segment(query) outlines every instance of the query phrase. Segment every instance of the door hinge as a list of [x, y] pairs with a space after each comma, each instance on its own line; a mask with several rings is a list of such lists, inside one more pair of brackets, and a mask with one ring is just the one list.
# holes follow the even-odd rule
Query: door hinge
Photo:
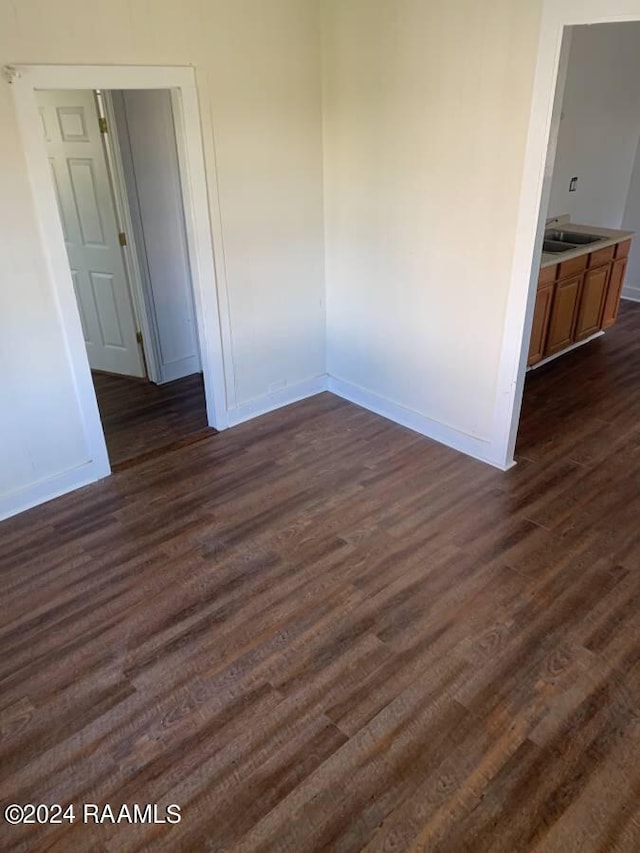
[[127, 240], [125, 232], [119, 232], [118, 238], [119, 240], [119, 244], [123, 247], [127, 246]]
[[108, 132], [108, 128], [107, 119], [104, 117], [99, 117], [99, 128], [101, 133], [105, 134]]
[[138, 344], [142, 346], [143, 344], [143, 339], [142, 332], [137, 330], [136, 335], [136, 340]]

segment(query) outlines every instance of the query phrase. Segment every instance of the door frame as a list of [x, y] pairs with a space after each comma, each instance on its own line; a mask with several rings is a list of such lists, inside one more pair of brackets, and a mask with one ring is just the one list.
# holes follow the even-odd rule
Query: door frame
[[521, 185], [512, 268], [498, 378], [498, 393], [495, 408], [493, 433], [502, 467], [506, 469], [514, 465], [514, 453], [521, 412], [527, 357], [532, 325], [544, 230], [544, 218], [541, 214], [549, 200], [552, 176], [546, 163], [548, 149], [555, 144], [558, 128], [554, 118], [554, 105], [558, 79], [562, 72], [563, 40], [569, 26], [640, 21], [640, 0], [544, 0], [541, 19], [530, 115]]
[[[214, 257], [214, 234], [209, 214], [208, 193], [212, 195], [212, 211], [217, 209], [217, 179], [207, 185], [197, 88], [194, 69], [189, 67], [19, 65], [7, 68], [5, 72], [11, 84], [42, 245], [72, 374], [90, 459], [78, 474], [78, 482], [68, 488], [75, 488], [110, 474], [111, 470], [69, 267], [63, 233], [39, 118], [35, 91], [39, 89], [58, 90], [170, 89], [180, 107], [174, 114], [175, 126], [183, 141], [184, 167], [180, 175], [196, 316], [209, 425], [219, 430], [228, 427], [224, 363], [226, 354], [230, 354], [230, 341], [222, 331], [229, 328], [228, 306], [218, 287]], [[220, 224], [216, 223], [215, 235], [220, 235]]]

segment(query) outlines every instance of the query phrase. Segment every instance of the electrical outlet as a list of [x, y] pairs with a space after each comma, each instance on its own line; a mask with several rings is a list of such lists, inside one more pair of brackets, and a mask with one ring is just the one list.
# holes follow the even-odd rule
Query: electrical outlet
[[577, 177], [572, 177], [570, 181], [569, 192], [575, 192], [577, 187], [578, 177], [576, 176]]

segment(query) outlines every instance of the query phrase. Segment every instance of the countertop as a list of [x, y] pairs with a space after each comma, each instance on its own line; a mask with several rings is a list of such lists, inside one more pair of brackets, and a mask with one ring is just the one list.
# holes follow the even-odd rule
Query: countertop
[[583, 225], [567, 221], [563, 216], [556, 221], [548, 224], [545, 230], [563, 230], [602, 235], [603, 239], [597, 242], [579, 246], [572, 250], [560, 253], [542, 253], [541, 268], [551, 266], [582, 255], [591, 253], [623, 241], [634, 236], [635, 232]]

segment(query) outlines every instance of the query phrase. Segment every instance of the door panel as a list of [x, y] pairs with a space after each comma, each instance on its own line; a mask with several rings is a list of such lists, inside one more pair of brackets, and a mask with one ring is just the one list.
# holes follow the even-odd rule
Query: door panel
[[84, 108], [80, 106], [76, 107], [63, 107], [61, 106], [57, 108], [57, 114], [59, 122], [61, 138], [66, 142], [90, 142], [85, 119], [84, 112]]
[[562, 350], [574, 342], [574, 333], [576, 317], [576, 310], [579, 300], [583, 277], [582, 273], [557, 282], [552, 306], [549, 330], [545, 355], [551, 355]]
[[51, 170], [90, 366], [95, 369], [126, 375], [141, 377], [145, 375], [139, 345], [136, 338], [136, 323], [122, 253], [110, 181], [93, 92], [89, 91], [40, 91], [37, 96]]
[[97, 309], [97, 314], [100, 326], [101, 336], [101, 341], [104, 346], [118, 347], [123, 348], [124, 340], [121, 320], [118, 311], [115, 294], [114, 276], [107, 274], [92, 272], [90, 276], [93, 295]]
[[537, 291], [531, 335], [528, 359], [528, 365], [533, 365], [543, 358], [549, 323], [549, 319], [555, 285], [553, 281], [550, 283], [539, 287]]
[[68, 167], [74, 204], [80, 228], [81, 240], [85, 248], [92, 246], [105, 246], [105, 235], [98, 205], [96, 182], [92, 161], [88, 159], [81, 159], [69, 158]]
[[[617, 318], [621, 294], [628, 260], [626, 254], [612, 262], [602, 321], [602, 329], [608, 328], [614, 324]], [[629, 251], [626, 245], [624, 251]]]
[[584, 280], [575, 334], [575, 341], [581, 340], [594, 334], [600, 329], [610, 270], [610, 264], [586, 272]]

